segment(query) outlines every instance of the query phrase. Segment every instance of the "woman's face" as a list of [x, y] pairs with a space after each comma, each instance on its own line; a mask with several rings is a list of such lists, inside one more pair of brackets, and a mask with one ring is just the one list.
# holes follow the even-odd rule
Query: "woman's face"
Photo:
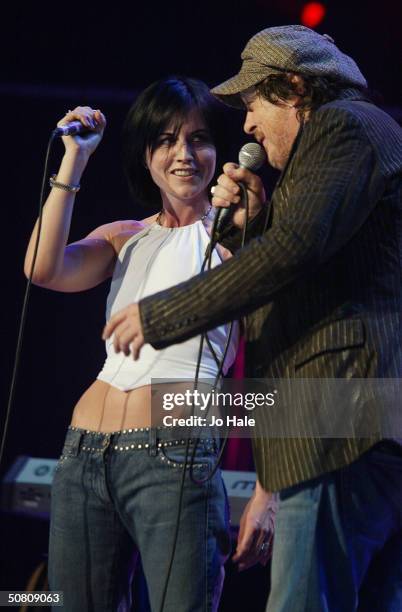
[[153, 180], [160, 189], [163, 196], [188, 203], [194, 203], [205, 196], [206, 190], [215, 172], [216, 152], [210, 133], [205, 122], [197, 110], [193, 110], [188, 115], [181, 127], [179, 133], [175, 135], [173, 125], [168, 126], [164, 132], [159, 136], [156, 147], [152, 155], [147, 152], [147, 165]]

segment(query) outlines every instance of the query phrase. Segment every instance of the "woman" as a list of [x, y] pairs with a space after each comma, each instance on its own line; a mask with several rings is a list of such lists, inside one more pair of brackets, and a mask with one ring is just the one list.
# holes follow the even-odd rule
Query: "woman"
[[[107, 343], [107, 357], [102, 371], [76, 404], [53, 484], [50, 538], [49, 570], [50, 588], [63, 591], [65, 611], [129, 609], [133, 561], [140, 552], [153, 612], [159, 610], [173, 541], [186, 440], [173, 428], [151, 427], [151, 378], [193, 379], [195, 374], [199, 343], [197, 338], [159, 352], [145, 346], [139, 360], [133, 360], [128, 344], [116, 353], [112, 337]], [[33, 280], [36, 285], [59, 291], [84, 291], [113, 276], [107, 304], [107, 318], [140, 298], [184, 280], [200, 271], [208, 240], [212, 214], [207, 192], [215, 171], [217, 127], [219, 123], [215, 103], [202, 81], [176, 78], [156, 82], [141, 94], [127, 116], [124, 132], [124, 149], [126, 170], [132, 194], [147, 204], [161, 206], [158, 213], [139, 221], [117, 221], [97, 228], [82, 240], [67, 245], [73, 204], [83, 171], [101, 139], [107, 121], [101, 111], [82, 106], [68, 112], [58, 125], [79, 119], [88, 129], [88, 135], [64, 137], [65, 153], [44, 209], [42, 232]], [[225, 492], [219, 472], [208, 482], [199, 486], [186, 477], [179, 535], [164, 611], [216, 610], [222, 585], [223, 563], [230, 547]], [[212, 467], [217, 450], [215, 440], [206, 438], [197, 446], [196, 471], [204, 477]], [[208, 348], [204, 345], [199, 378], [214, 378], [218, 367]], [[223, 326], [209, 333], [216, 355], [222, 357], [228, 329]], [[25, 273], [29, 275], [37, 229], [35, 225], [26, 256]], [[237, 341], [233, 335], [224, 369], [234, 360]], [[220, 264], [220, 256], [214, 251], [213, 265]]]

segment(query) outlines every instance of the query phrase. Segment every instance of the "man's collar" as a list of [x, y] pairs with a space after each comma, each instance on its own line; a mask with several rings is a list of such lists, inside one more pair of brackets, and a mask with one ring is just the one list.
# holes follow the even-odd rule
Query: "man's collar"
[[[334, 102], [338, 100], [363, 101], [373, 103], [368, 96], [364, 94], [364, 92], [358, 88], [350, 87], [351, 88], [346, 88], [340, 91], [339, 95], [333, 100], [327, 103]], [[294, 156], [302, 136], [304, 125], [305, 122], [302, 119], [299, 130], [292, 147], [287, 161], [285, 166], [280, 175], [275, 186], [275, 189], [280, 186], [284, 178], [291, 161]], [[315, 113], [318, 109], [315, 111], [311, 111], [310, 117]]]
[[300, 122], [299, 130], [296, 137], [293, 143], [289, 156], [283, 169], [279, 177], [275, 186], [275, 189], [279, 187], [283, 180], [291, 161], [294, 156], [301, 138], [303, 132], [304, 126], [304, 122], [303, 118]]
[[371, 102], [370, 98], [361, 90], [357, 88], [351, 87], [340, 91], [336, 99], [332, 100], [331, 102], [338, 100], [345, 100], [364, 101]]

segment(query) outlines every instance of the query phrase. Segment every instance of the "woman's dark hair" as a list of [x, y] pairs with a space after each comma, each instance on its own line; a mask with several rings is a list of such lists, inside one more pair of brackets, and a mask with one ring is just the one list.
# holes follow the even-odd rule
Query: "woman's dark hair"
[[170, 77], [153, 83], [140, 94], [129, 111], [123, 127], [123, 162], [131, 194], [134, 198], [147, 206], [157, 207], [161, 205], [161, 195], [158, 187], [153, 181], [149, 171], [146, 167], [146, 155], [148, 150], [152, 154], [157, 147], [159, 136], [166, 130], [167, 126], [173, 125], [173, 129], [177, 134], [190, 111], [197, 109], [203, 118], [210, 133], [213, 143], [219, 152], [223, 139], [221, 113], [221, 105], [210, 93], [206, 84], [196, 79], [181, 77]]
[[323, 77], [300, 74], [303, 80], [303, 94], [299, 92], [300, 85], [291, 80], [293, 73], [280, 73], [270, 75], [255, 87], [256, 93], [275, 105], [280, 99], [287, 100], [296, 95], [300, 96], [301, 100], [298, 106], [298, 115], [300, 119], [308, 111], [314, 111], [322, 105], [340, 97], [341, 92], [346, 89], [358, 89], [366, 99], [370, 99], [370, 95], [367, 89], [351, 85], [338, 79], [327, 77]]

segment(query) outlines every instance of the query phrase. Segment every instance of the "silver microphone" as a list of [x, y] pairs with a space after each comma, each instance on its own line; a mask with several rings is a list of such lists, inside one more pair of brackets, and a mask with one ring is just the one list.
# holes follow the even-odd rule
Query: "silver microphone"
[[75, 135], [85, 133], [90, 130], [80, 122], [76, 120], [77, 121], [72, 121], [62, 126], [56, 128], [53, 132], [53, 136], [58, 137], [64, 136]]
[[254, 172], [260, 169], [266, 160], [266, 155], [265, 151], [261, 145], [257, 143], [251, 142], [247, 143], [240, 149], [238, 158], [240, 167], [245, 168]]
[[[240, 167], [245, 168], [253, 172], [259, 170], [266, 160], [266, 153], [262, 146], [257, 143], [251, 142], [246, 144], [240, 149], [238, 158]], [[231, 206], [229, 208], [220, 208], [220, 215], [216, 227], [217, 233], [221, 233], [224, 227], [230, 219], [233, 210]]]

